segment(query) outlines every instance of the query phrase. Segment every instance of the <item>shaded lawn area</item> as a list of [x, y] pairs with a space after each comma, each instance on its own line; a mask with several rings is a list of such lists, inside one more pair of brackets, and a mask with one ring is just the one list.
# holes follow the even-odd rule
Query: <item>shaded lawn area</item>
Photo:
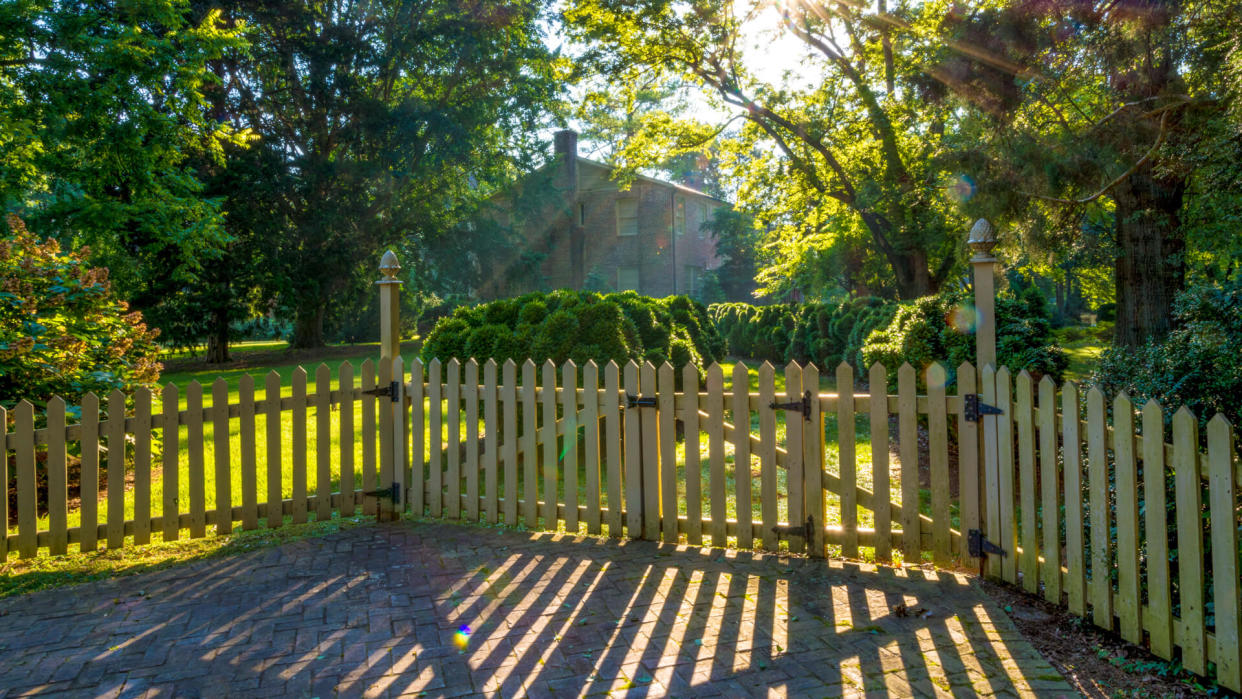
[[1080, 382], [1086, 381], [1098, 365], [1101, 353], [1112, 344], [1113, 322], [1101, 322], [1094, 326], [1072, 326], [1053, 330], [1053, 336], [1059, 346], [1066, 351], [1069, 361], [1069, 365], [1065, 373], [1065, 379]]

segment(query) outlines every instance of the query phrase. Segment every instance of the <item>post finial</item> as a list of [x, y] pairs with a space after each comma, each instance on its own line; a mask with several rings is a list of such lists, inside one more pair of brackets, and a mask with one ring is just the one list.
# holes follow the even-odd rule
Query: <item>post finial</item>
[[967, 242], [977, 256], [989, 256], [997, 241], [996, 229], [986, 218], [980, 218], [975, 222], [970, 231]]
[[379, 266], [380, 271], [384, 277], [384, 281], [396, 281], [396, 274], [400, 271], [401, 267], [395, 254], [392, 250], [388, 250], [384, 254], [381, 259]]

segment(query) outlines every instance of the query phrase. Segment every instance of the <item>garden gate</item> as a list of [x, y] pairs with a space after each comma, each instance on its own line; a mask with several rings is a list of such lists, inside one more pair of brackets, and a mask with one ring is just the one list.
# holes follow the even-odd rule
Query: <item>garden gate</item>
[[[388, 519], [404, 513], [568, 532], [917, 563], [972, 566], [1052, 601], [1235, 691], [1242, 691], [1242, 593], [1239, 589], [1238, 469], [1233, 428], [1222, 415], [1212, 418], [1201, 443], [1199, 420], [1184, 407], [1171, 418], [1172, 442], [1167, 442], [1165, 411], [1152, 401], [1138, 409], [1124, 394], [1109, 402], [1102, 393], [995, 368], [992, 231], [983, 221], [971, 231], [980, 366], [868, 368], [864, 393], [847, 363], [823, 378], [816, 366], [686, 366], [554, 364], [403, 360], [397, 342], [398, 261], [388, 252], [381, 263], [381, 358], [341, 367], [334, 389], [328, 366], [318, 366], [309, 392], [306, 370], [294, 371], [288, 386], [272, 371], [258, 400], [254, 380], [242, 375], [234, 399], [224, 378], [212, 383], [207, 406], [202, 385], [84, 398], [74, 412], [57, 396], [42, 409], [20, 400], [11, 417], [0, 407], [0, 443], [16, 499], [0, 498], [0, 519], [15, 523], [0, 540], [0, 555], [64, 554], [73, 543], [82, 551], [146, 544], [156, 533], [166, 540], [230, 532], [237, 521], [243, 530], [365, 513]], [[69, 507], [70, 454], [82, 493], [100, 493], [102, 481], [128, 484]], [[895, 464], [888, 450], [893, 429], [898, 440]]]

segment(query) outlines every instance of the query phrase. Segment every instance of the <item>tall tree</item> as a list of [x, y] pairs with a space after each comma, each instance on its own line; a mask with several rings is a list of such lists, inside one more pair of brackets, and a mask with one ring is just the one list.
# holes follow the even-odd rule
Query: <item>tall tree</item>
[[22, 213], [33, 230], [73, 247], [91, 246], [91, 264], [109, 267], [115, 291], [175, 340], [193, 315], [178, 303], [181, 291], [197, 285], [205, 262], [216, 256], [227, 241], [219, 201], [205, 196], [196, 163], [217, 158], [224, 148], [245, 143], [247, 134], [209, 116], [205, 94], [214, 79], [207, 63], [242, 45], [237, 32], [223, 25], [218, 11], [195, 13], [187, 0], [69, 2], [56, 0], [20, 0], [0, 4], [0, 205]]
[[543, 0], [504, 3], [438, 0], [382, 0], [273, 3], [244, 0], [227, 4], [225, 15], [247, 23], [252, 49], [232, 57], [225, 66], [229, 118], [240, 128], [252, 129], [260, 137], [252, 146], [261, 161], [276, 168], [267, 187], [253, 192], [242, 177], [230, 198], [263, 197], [264, 203], [253, 208], [262, 221], [248, 214], [230, 219], [230, 226], [249, 227], [278, 222], [280, 229], [265, 259], [267, 285], [295, 320], [294, 347], [313, 347], [324, 343], [324, 319], [334, 298], [355, 291], [360, 267], [371, 269], [384, 246], [411, 239], [434, 243], [439, 235], [450, 233], [461, 214], [488, 191], [488, 183], [511, 171], [514, 153], [528, 149], [535, 130], [546, 121], [546, 109], [560, 91], [558, 62], [540, 40]]
[[[908, 66], [923, 40], [890, 31], [883, 0], [875, 8], [853, 3], [822, 4], [808, 0], [736, 2], [729, 0], [572, 0], [566, 13], [567, 23], [580, 38], [598, 47], [588, 54], [605, 73], [618, 78], [660, 70], [704, 88], [719, 105], [747, 123], [740, 133], [748, 150], [757, 144], [780, 157], [750, 161], [757, 169], [749, 184], [773, 190], [798, 236], [812, 236], [818, 228], [803, 225], [804, 218], [837, 219], [835, 225], [848, 230], [856, 223], [870, 240], [870, 248], [887, 263], [900, 297], [911, 298], [934, 292], [955, 268], [962, 221], [944, 199], [940, 164], [945, 133], [952, 130], [959, 115], [950, 108], [924, 103]], [[817, 76], [806, 85], [794, 80], [764, 80], [753, 68], [753, 58], [767, 49], [748, 46], [748, 27], [776, 11], [781, 31], [803, 48], [803, 74]], [[700, 126], [679, 137], [665, 124], [666, 135], [651, 137], [681, 148], [695, 148], [694, 135], [711, 137], [717, 130]], [[896, 11], [915, 20], [932, 9], [904, 7]]]
[[1221, 68], [1237, 42], [1240, 4], [1233, 0], [1207, 2], [1139, 0], [1017, 0], [1001, 7], [949, 14], [943, 27], [950, 39], [945, 48], [970, 46], [974, 51], [943, 51], [936, 71], [950, 77], [944, 90], [982, 109], [991, 125], [967, 151], [974, 152], [981, 175], [1001, 209], [1026, 218], [1058, 215], [1063, 236], [1079, 236], [1083, 217], [1111, 216], [1116, 253], [1114, 264], [1117, 299], [1116, 343], [1132, 347], [1169, 332], [1174, 296], [1184, 287], [1186, 274], [1188, 192], [1204, 171], [1202, 153], [1226, 141], [1225, 82]]

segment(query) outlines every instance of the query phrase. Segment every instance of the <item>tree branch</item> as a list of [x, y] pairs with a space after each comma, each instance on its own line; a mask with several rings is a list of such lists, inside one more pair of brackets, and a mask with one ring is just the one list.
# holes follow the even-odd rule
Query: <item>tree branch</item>
[[1080, 199], [1069, 199], [1053, 197], [1022, 191], [1018, 192], [1023, 195], [1046, 201], [1070, 205], [1081, 205], [1089, 203], [1103, 196], [1149, 161], [1163, 144], [1167, 136], [1167, 120], [1171, 110], [1165, 109], [1161, 115], [1160, 130], [1156, 140], [1146, 153], [1128, 169], [1108, 183], [1098, 191], [1090, 196]]

